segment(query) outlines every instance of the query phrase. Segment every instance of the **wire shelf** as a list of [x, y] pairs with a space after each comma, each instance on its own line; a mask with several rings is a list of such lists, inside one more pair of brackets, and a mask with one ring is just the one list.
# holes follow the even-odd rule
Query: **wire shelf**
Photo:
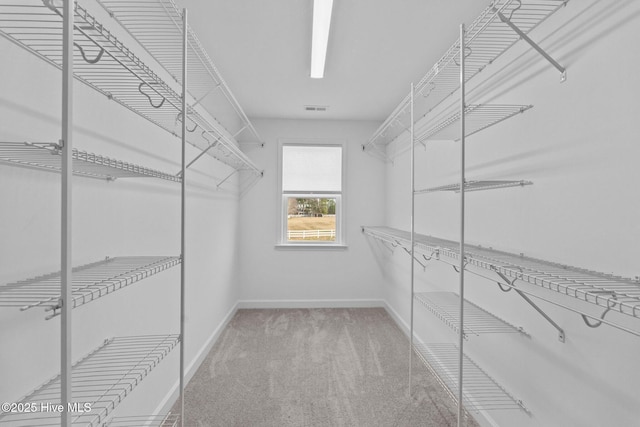
[[[465, 81], [469, 81], [487, 66], [492, 63], [519, 40], [520, 36], [500, 19], [499, 13], [509, 18], [523, 33], [527, 34], [567, 3], [567, 0], [495, 0], [467, 27], [465, 45]], [[420, 107], [425, 111], [430, 111], [457, 91], [460, 86], [460, 70], [458, 60], [460, 53], [460, 39], [458, 39], [415, 86], [415, 95], [420, 98]], [[399, 104], [365, 144], [365, 148], [386, 145], [397, 138], [410, 125], [409, 112], [411, 97], [410, 93]]]
[[[466, 265], [501, 274], [513, 280], [520, 280], [603, 308], [607, 310], [640, 319], [640, 282], [632, 279], [566, 265], [473, 245], [465, 245]], [[459, 242], [415, 233], [415, 249], [429, 255], [435, 255], [438, 260], [458, 265], [459, 261]], [[364, 233], [374, 238], [401, 245], [409, 250], [411, 245], [411, 233], [388, 227], [363, 227]], [[619, 328], [631, 332], [627, 327]], [[611, 325], [618, 326], [611, 321]]]
[[[181, 96], [159, 77], [128, 48], [79, 4], [75, 2], [74, 29], [74, 77], [123, 106], [176, 136], [181, 132]], [[62, 68], [62, 11], [51, 3], [50, 7], [41, 0], [28, 0], [20, 2], [13, 0], [0, 0], [0, 35], [58, 68]], [[190, 131], [187, 139], [189, 143], [235, 169], [251, 171], [258, 175], [262, 173], [238, 147], [233, 136], [216, 121], [207, 120], [191, 107], [187, 107], [188, 120], [195, 121], [200, 127], [197, 133], [192, 123], [188, 127]]]
[[[465, 136], [470, 136], [526, 111], [533, 107], [532, 105], [500, 105], [476, 104], [465, 107]], [[458, 111], [440, 120], [429, 120], [423, 125], [418, 125], [416, 132], [416, 142], [425, 142], [431, 139], [459, 140], [460, 136], [459, 125], [461, 115]]]
[[[463, 359], [463, 385], [462, 389], [463, 405], [467, 411], [496, 410], [508, 410], [519, 409], [528, 412], [523, 403], [513, 397], [492, 378], [464, 354]], [[415, 352], [428, 369], [433, 373], [452, 399], [457, 403], [458, 390], [458, 376], [459, 350], [454, 344], [430, 344], [416, 343], [414, 346]]]
[[[126, 2], [115, 0], [97, 0], [101, 5], [128, 31], [151, 56], [171, 74], [176, 81], [181, 81], [182, 65], [182, 13], [173, 0], [134, 0]], [[226, 83], [221, 74], [203, 47], [194, 31], [188, 26], [188, 53], [187, 51], [189, 92], [197, 102], [209, 111], [223, 111], [230, 108], [233, 116], [240, 124], [230, 123], [235, 127], [225, 126], [232, 133], [249, 130], [258, 142], [262, 140]], [[222, 94], [222, 103], [208, 102], [217, 100], [213, 95], [218, 92]]]
[[[73, 149], [72, 155], [73, 159], [73, 174], [85, 177], [109, 180], [114, 180], [118, 178], [138, 178], [149, 177], [178, 182], [182, 179], [178, 176], [172, 175], [160, 171], [99, 155]], [[62, 167], [61, 149], [59, 145], [52, 143], [8, 142], [0, 142], [0, 162], [42, 170], [60, 172]]]
[[149, 427], [178, 427], [180, 418], [179, 415], [170, 413], [163, 416], [159, 415], [155, 416], [138, 416], [116, 417], [113, 418], [106, 423], [104, 427], [142, 427], [140, 426]]
[[[464, 187], [465, 192], [489, 190], [514, 187], [521, 187], [534, 184], [533, 182], [524, 180], [473, 180], [469, 181], [466, 181]], [[436, 192], [449, 191], [459, 193], [460, 191], [460, 184], [452, 184], [414, 191], [416, 194], [420, 194]]]
[[[122, 257], [108, 258], [104, 260], [74, 268], [72, 278], [72, 309], [81, 306], [179, 264], [181, 260], [179, 257], [140, 256], [138, 257]], [[56, 272], [0, 286], [0, 306], [9, 307], [18, 307], [22, 310], [38, 307], [42, 307], [48, 312], [53, 311], [45, 318], [49, 320], [59, 314], [60, 304], [60, 272]]]
[[[73, 425], [92, 426], [102, 426], [108, 416], [115, 408], [168, 354], [179, 342], [179, 335], [150, 335], [145, 336], [119, 337], [108, 339], [98, 348], [73, 365], [71, 386], [73, 391], [73, 404], [78, 404], [71, 417]], [[60, 426], [60, 411], [53, 407], [60, 404], [61, 389], [59, 375], [20, 400], [21, 404], [28, 405], [34, 412], [14, 413], [8, 412], [0, 413], [0, 424], [7, 424], [17, 427]]]
[[[469, 301], [465, 299], [464, 310], [464, 316], [465, 320], [464, 331], [465, 339], [470, 335], [474, 335], [504, 333], [524, 333], [522, 329], [515, 326], [501, 319]], [[459, 295], [451, 292], [423, 292], [414, 294], [415, 300], [419, 302], [454, 331], [459, 332], [459, 314], [460, 299]]]

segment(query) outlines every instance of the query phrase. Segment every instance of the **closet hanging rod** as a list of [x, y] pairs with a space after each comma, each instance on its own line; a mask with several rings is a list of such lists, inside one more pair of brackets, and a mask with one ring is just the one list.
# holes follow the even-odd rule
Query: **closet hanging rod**
[[[178, 344], [178, 335], [147, 335], [143, 336], [118, 337], [105, 340], [102, 345], [74, 364], [72, 370], [73, 397], [77, 407], [72, 416], [72, 424], [93, 427], [102, 427], [108, 416], [169, 353]], [[6, 423], [16, 427], [49, 426], [60, 426], [60, 412], [52, 409], [45, 410], [60, 402], [60, 376], [57, 376], [21, 399], [20, 404], [33, 408], [34, 412], [13, 413], [9, 412], [0, 413], [0, 424]]]
[[[79, 176], [91, 178], [104, 179], [110, 181], [120, 178], [156, 178], [170, 181], [179, 182], [180, 178], [173, 175], [156, 170], [104, 156], [73, 149], [73, 173]], [[0, 161], [12, 165], [48, 171], [61, 172], [61, 152], [59, 144], [51, 143], [23, 142], [0, 142]]]

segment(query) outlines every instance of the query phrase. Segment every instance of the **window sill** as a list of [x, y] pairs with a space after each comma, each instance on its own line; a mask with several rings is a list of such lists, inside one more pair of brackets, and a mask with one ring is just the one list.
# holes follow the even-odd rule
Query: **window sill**
[[283, 244], [276, 244], [274, 249], [281, 250], [344, 250], [348, 249], [348, 246], [343, 244], [323, 244], [305, 243], [301, 244], [291, 243], [287, 243]]

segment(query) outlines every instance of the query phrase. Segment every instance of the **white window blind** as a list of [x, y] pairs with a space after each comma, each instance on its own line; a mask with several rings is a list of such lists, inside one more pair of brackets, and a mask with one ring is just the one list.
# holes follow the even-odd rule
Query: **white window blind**
[[342, 188], [342, 147], [330, 146], [323, 147], [319, 146], [308, 146], [300, 145], [296, 146], [286, 145], [282, 147], [282, 188], [283, 192], [340, 192]]

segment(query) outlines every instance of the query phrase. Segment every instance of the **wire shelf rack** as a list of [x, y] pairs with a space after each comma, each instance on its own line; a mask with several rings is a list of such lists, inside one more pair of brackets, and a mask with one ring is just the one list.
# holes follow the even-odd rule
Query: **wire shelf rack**
[[[464, 335], [467, 339], [469, 335], [493, 334], [500, 333], [525, 333], [522, 329], [509, 323], [467, 300], [465, 300], [464, 309], [465, 316]], [[414, 294], [415, 300], [419, 302], [454, 331], [459, 332], [459, 315], [460, 299], [459, 295], [452, 292], [423, 292]]]
[[149, 427], [178, 427], [180, 418], [179, 415], [170, 413], [162, 416], [161, 415], [155, 416], [138, 416], [114, 417], [105, 424], [104, 427], [142, 427], [140, 426]]
[[[528, 412], [523, 403], [512, 396], [492, 378], [464, 354], [463, 359], [463, 372], [465, 380], [462, 390], [463, 407], [468, 411], [495, 410], [509, 410], [518, 409]], [[415, 352], [431, 373], [435, 375], [439, 382], [444, 388], [452, 399], [457, 403], [458, 389], [458, 376], [459, 350], [455, 345], [443, 343], [433, 344], [416, 343], [414, 346]]]
[[[464, 188], [465, 192], [489, 190], [514, 187], [521, 187], [534, 184], [533, 182], [524, 180], [471, 180], [465, 182]], [[451, 184], [447, 185], [441, 186], [418, 190], [415, 191], [416, 194], [422, 194], [427, 193], [449, 191], [457, 193], [460, 192], [460, 184]]]
[[[181, 96], [173, 89], [83, 7], [75, 2], [74, 29], [74, 74], [76, 78], [104, 95], [176, 136], [180, 133], [181, 109]], [[0, 0], [0, 35], [58, 68], [62, 68], [62, 11], [47, 0], [27, 0], [19, 2], [12, 0]], [[252, 171], [256, 174], [262, 173], [238, 147], [233, 136], [214, 120], [208, 120], [188, 106], [188, 119], [199, 125], [200, 129], [191, 124], [187, 127], [190, 131], [187, 139], [189, 143], [235, 169]]]
[[[470, 136], [526, 111], [533, 107], [532, 105], [503, 105], [476, 104], [465, 107], [465, 136]], [[419, 123], [416, 133], [416, 142], [425, 142], [430, 139], [441, 139], [456, 140], [460, 139], [459, 125], [461, 114], [457, 111], [440, 120], [435, 121], [433, 120], [428, 121], [423, 125]]]
[[[562, 264], [474, 245], [465, 245], [465, 256], [467, 268], [472, 266], [482, 270], [501, 274], [512, 280], [519, 280], [606, 309], [605, 313], [611, 311], [635, 318], [640, 320], [640, 282], [633, 279]], [[415, 233], [415, 248], [429, 256], [433, 255], [439, 260], [456, 266], [459, 262], [458, 242]], [[410, 249], [411, 236], [409, 232], [388, 227], [363, 227], [364, 233], [374, 238]], [[639, 333], [614, 322], [607, 323], [628, 332], [639, 335]]]
[[[126, 2], [115, 0], [97, 0], [114, 19], [145, 48], [150, 55], [171, 74], [176, 81], [180, 81], [182, 62], [182, 13], [173, 0], [134, 0]], [[226, 120], [222, 123], [231, 123], [225, 127], [232, 133], [249, 131], [257, 141], [261, 142], [261, 138], [248, 118], [210, 57], [205, 50], [194, 31], [188, 26], [188, 50], [187, 54], [188, 66], [189, 92], [199, 105], [203, 105], [207, 111], [223, 112], [225, 108], [230, 111], [238, 123]], [[215, 93], [220, 93], [222, 97], [216, 97]], [[221, 117], [219, 112], [213, 116]]]
[[[72, 308], [76, 308], [177, 265], [181, 262], [180, 257], [140, 256], [136, 257], [115, 257], [73, 268], [72, 287]], [[0, 286], [0, 306], [9, 307], [18, 307], [22, 310], [38, 307], [44, 308], [46, 312], [52, 312], [45, 318], [48, 320], [58, 315], [60, 307], [60, 272], [56, 272]]]
[[[74, 149], [72, 154], [73, 160], [73, 170], [74, 174], [85, 177], [103, 179], [111, 181], [120, 178], [138, 178], [149, 177], [178, 182], [182, 179], [178, 176], [96, 154]], [[62, 167], [61, 149], [59, 145], [54, 143], [6, 142], [0, 142], [0, 161], [13, 165], [55, 172], [60, 172]]]
[[[108, 416], [123, 399], [131, 393], [134, 389], [168, 354], [179, 342], [179, 335], [148, 335], [144, 336], [118, 337], [105, 340], [102, 345], [73, 365], [72, 370], [72, 383], [74, 403], [78, 405], [72, 412], [72, 424], [86, 426], [102, 426]], [[57, 376], [23, 398], [19, 401], [33, 410], [32, 412], [14, 413], [8, 412], [0, 413], [0, 424], [6, 424], [17, 427], [60, 426], [60, 410], [56, 408], [60, 401], [60, 376]]]
[[[479, 15], [467, 29], [465, 43], [465, 82], [470, 80], [505, 52], [520, 39], [520, 35], [500, 19], [500, 14], [504, 15], [526, 35], [567, 3], [567, 0], [495, 0]], [[460, 70], [458, 60], [460, 53], [460, 39], [458, 39], [421, 79], [415, 86], [415, 96], [420, 99], [420, 110], [430, 111], [457, 91], [460, 86]], [[410, 122], [409, 112], [412, 94], [408, 94], [400, 103], [364, 145], [365, 149], [380, 146], [385, 146], [397, 138], [400, 133], [409, 128]]]

